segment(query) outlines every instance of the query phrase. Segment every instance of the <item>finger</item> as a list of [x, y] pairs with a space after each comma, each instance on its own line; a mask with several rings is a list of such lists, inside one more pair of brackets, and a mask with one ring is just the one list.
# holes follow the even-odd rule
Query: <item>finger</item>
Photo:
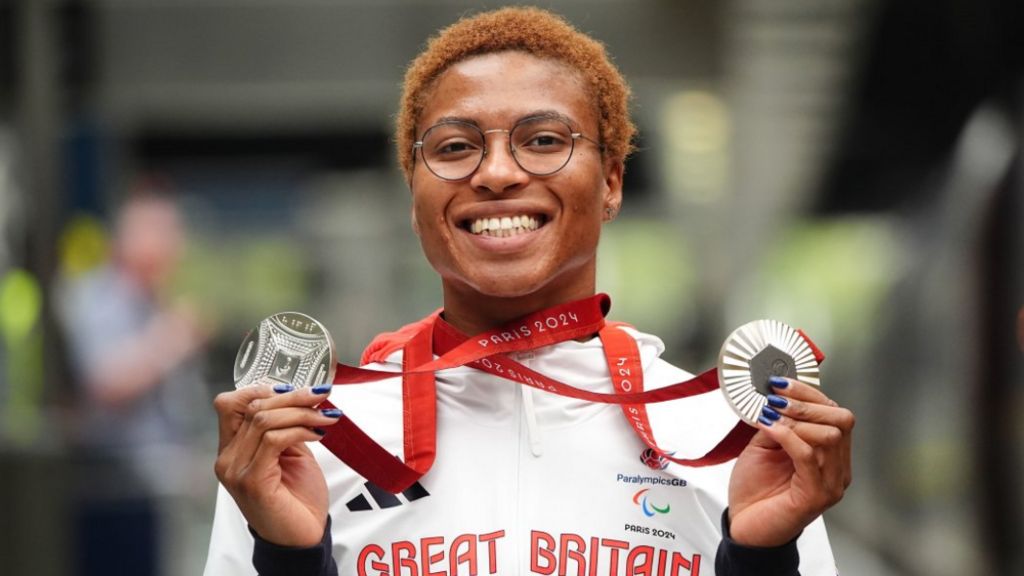
[[848, 434], [853, 428], [855, 424], [855, 417], [850, 410], [840, 407], [833, 402], [829, 404], [816, 403], [778, 395], [770, 394], [767, 398], [769, 408], [779, 413], [795, 420], [830, 425], [838, 428]]
[[297, 389], [285, 384], [272, 387], [276, 394], [254, 398], [246, 408], [246, 414], [260, 411], [288, 407], [300, 406], [313, 407], [326, 400], [332, 389], [330, 384], [319, 385], [315, 387], [305, 387]]
[[845, 432], [838, 427], [833, 425], [795, 419], [784, 415], [777, 410], [769, 406], [765, 406], [759, 419], [761, 423], [770, 426], [782, 426], [790, 428], [807, 443], [815, 448], [827, 448], [838, 447], [844, 442]]
[[820, 387], [802, 382], [796, 379], [773, 376], [768, 380], [774, 394], [781, 395], [810, 402], [822, 404], [827, 404], [831, 400], [823, 392]]
[[239, 474], [251, 466], [251, 462], [268, 432], [295, 427], [301, 427], [311, 431], [316, 435], [304, 435], [305, 441], [319, 439], [324, 435], [323, 429], [336, 423], [342, 414], [340, 410], [335, 408], [325, 409], [316, 409], [308, 407], [287, 407], [270, 410], [261, 410], [248, 414], [232, 441], [219, 454], [215, 464], [215, 471], [218, 478], [226, 485], [236, 482]]
[[[267, 435], [278, 430], [296, 427], [302, 427], [315, 431], [335, 424], [341, 415], [341, 411], [335, 408], [327, 410], [319, 410], [311, 407], [293, 406], [255, 411], [247, 415], [243, 428], [239, 432], [233, 445], [232, 457], [238, 466], [247, 467]], [[319, 439], [320, 435], [313, 439]]]
[[[843, 498], [845, 491], [844, 474], [849, 465], [841, 460], [841, 449], [837, 446], [816, 447], [806, 440], [820, 435], [822, 425], [789, 422], [793, 425], [781, 425], [777, 421], [767, 426], [762, 420], [759, 426], [763, 432], [778, 443], [791, 460], [794, 470], [791, 485], [799, 496], [793, 503], [799, 502], [798, 506], [809, 519], [817, 516]], [[786, 424], [786, 418], [779, 421]]]
[[852, 479], [851, 464], [851, 434], [835, 426], [795, 420], [781, 415], [768, 406], [762, 412], [762, 423], [772, 422], [772, 427], [788, 427], [802, 440], [815, 451], [815, 457], [826, 487], [830, 497], [838, 501], [846, 487], [850, 484]]
[[851, 411], [844, 408], [827, 406], [790, 401], [789, 406], [777, 410], [786, 422], [790, 423], [799, 434], [814, 445], [822, 450], [821, 455], [822, 466], [837, 471], [843, 490], [852, 483], [852, 431], [855, 425], [855, 417]]
[[801, 423], [793, 423], [793, 430], [815, 449], [821, 480], [819, 491], [823, 498], [825, 507], [833, 505], [843, 497], [846, 487], [850, 485], [851, 471], [849, 444], [850, 434], [844, 433], [836, 427], [815, 424]]
[[268, 432], [263, 436], [262, 440], [249, 465], [249, 469], [253, 471], [260, 471], [277, 466], [283, 452], [289, 448], [306, 449], [305, 443], [319, 440], [323, 435], [316, 430], [305, 427], [293, 427], [289, 428], [277, 429]]
[[276, 394], [271, 386], [251, 386], [232, 391], [220, 393], [215, 398], [213, 404], [218, 415], [219, 437], [218, 453], [222, 452], [235, 436], [244, 419], [248, 407], [252, 401], [262, 398], [266, 398]]
[[[237, 391], [248, 391], [247, 395], [231, 393], [219, 401], [225, 414], [234, 415], [223, 418], [229, 422], [222, 425], [220, 439], [219, 455], [215, 465], [215, 470], [220, 478], [233, 466], [241, 453], [250, 455], [256, 448], [240, 440], [240, 437], [252, 442], [249, 432], [253, 417], [262, 411], [294, 406], [310, 408], [323, 402], [331, 390], [330, 384], [296, 390], [289, 385], [280, 384], [273, 386], [255, 386]], [[241, 399], [249, 398], [248, 403], [240, 407]]]
[[261, 411], [293, 406], [313, 407], [325, 401], [331, 389], [331, 385], [327, 384], [314, 387], [295, 389], [289, 385], [280, 383], [270, 387], [274, 394], [268, 395], [259, 395], [252, 399], [244, 408], [242, 421], [238, 425], [235, 435], [243, 432], [253, 415]]
[[[770, 420], [776, 420], [772, 416], [773, 412], [794, 420], [835, 427], [841, 434], [840, 440], [836, 444], [837, 448], [836, 453], [830, 453], [825, 457], [831, 462], [837, 462], [840, 468], [842, 485], [844, 489], [852, 483], [852, 431], [857, 421], [852, 411], [841, 407], [829, 398], [825, 404], [799, 400], [792, 396], [768, 395], [768, 408], [763, 415]], [[824, 394], [804, 394], [794, 385], [795, 396], [814, 397], [821, 398]], [[829, 443], [833, 441], [831, 433], [827, 433], [824, 442]], [[819, 430], [818, 437], [823, 437]]]
[[812, 485], [821, 482], [821, 472], [818, 461], [816, 451], [793, 427], [782, 422], [759, 418], [758, 428], [770, 439], [780, 446], [793, 463], [795, 475], [803, 477]]
[[292, 447], [304, 446], [305, 442], [315, 441], [323, 437], [310, 428], [299, 426], [272, 430], [262, 436], [260, 445], [253, 457], [244, 461], [240, 460], [230, 469], [227, 481], [223, 483], [233, 492], [240, 492], [247, 495], [260, 493], [261, 484], [266, 480], [268, 471], [272, 471], [279, 466], [279, 459], [284, 451]]

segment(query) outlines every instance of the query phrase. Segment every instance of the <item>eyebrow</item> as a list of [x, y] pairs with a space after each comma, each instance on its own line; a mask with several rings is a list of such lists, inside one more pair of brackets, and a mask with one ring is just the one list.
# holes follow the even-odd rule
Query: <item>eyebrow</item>
[[[513, 123], [513, 125], [527, 119], [555, 119], [563, 121], [572, 128], [576, 130], [576, 122], [568, 116], [555, 110], [535, 110], [519, 116]], [[468, 117], [456, 116], [445, 116], [438, 119], [434, 125], [449, 122], [459, 122], [469, 124], [481, 128], [476, 119]]]

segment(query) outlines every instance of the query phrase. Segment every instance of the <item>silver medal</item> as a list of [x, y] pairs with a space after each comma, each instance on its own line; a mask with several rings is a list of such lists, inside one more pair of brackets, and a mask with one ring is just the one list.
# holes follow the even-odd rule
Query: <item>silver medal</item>
[[234, 366], [234, 378], [236, 389], [252, 385], [284, 383], [299, 388], [332, 382], [337, 361], [334, 343], [329, 333], [320, 322], [306, 315], [295, 312], [282, 312], [268, 317], [246, 335], [237, 354]]
[[766, 395], [772, 393], [768, 379], [773, 376], [787, 377], [819, 387], [819, 365], [811, 348], [800, 333], [784, 323], [772, 320], [757, 320], [741, 326], [726, 339], [721, 349], [718, 364], [718, 375], [721, 388], [729, 404], [740, 418], [752, 425], [756, 424], [762, 409], [767, 403]]

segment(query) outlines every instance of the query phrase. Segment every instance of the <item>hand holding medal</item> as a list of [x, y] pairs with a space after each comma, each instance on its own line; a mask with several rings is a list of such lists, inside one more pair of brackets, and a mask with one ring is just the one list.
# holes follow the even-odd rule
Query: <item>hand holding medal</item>
[[292, 312], [273, 314], [244, 337], [234, 365], [236, 391], [219, 395], [214, 403], [219, 416], [220, 444], [215, 470], [218, 478], [242, 510], [252, 528], [263, 538], [285, 546], [306, 547], [316, 544], [323, 535], [328, 503], [327, 487], [318, 465], [305, 442], [321, 439], [325, 429], [337, 423], [341, 411], [321, 406], [327, 397], [337, 361], [333, 341], [323, 325], [307, 316]]
[[851, 443], [854, 415], [827, 397], [818, 387], [818, 360], [821, 356], [812, 342], [800, 332], [778, 322], [762, 320], [742, 326], [728, 338], [721, 351], [719, 369], [726, 397], [737, 414], [760, 430], [739, 456], [730, 478], [729, 495], [729, 517], [731, 538], [744, 545], [762, 547], [780, 546], [796, 538], [804, 527], [841, 499], [851, 480]]

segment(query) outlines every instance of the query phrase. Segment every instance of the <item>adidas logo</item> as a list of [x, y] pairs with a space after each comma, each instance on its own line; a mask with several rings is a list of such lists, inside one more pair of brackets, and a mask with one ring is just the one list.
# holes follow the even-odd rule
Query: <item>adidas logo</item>
[[[397, 495], [386, 491], [371, 482], [367, 481], [364, 486], [371, 500], [376, 503], [377, 509], [372, 505], [366, 494], [361, 493], [346, 503], [346, 507], [352, 512], [390, 508], [398, 506], [404, 503]], [[420, 483], [417, 482], [400, 494], [408, 503], [430, 495]]]

